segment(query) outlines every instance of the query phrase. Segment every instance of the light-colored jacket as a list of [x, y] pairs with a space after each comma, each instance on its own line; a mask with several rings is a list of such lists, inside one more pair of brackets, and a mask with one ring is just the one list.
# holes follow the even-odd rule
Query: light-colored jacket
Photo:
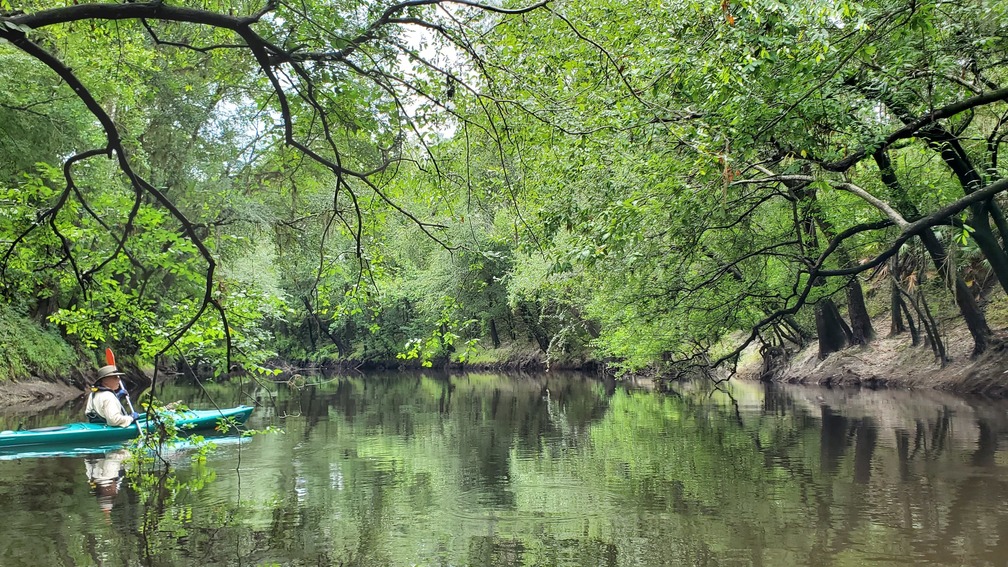
[[113, 392], [106, 390], [101, 390], [90, 393], [86, 405], [85, 414], [93, 413], [103, 418], [108, 425], [119, 427], [127, 427], [133, 423], [133, 419], [123, 406], [117, 397]]

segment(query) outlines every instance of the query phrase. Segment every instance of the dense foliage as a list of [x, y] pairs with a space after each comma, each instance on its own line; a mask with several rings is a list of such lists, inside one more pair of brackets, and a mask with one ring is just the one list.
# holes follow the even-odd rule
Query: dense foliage
[[55, 327], [85, 350], [110, 346], [148, 361], [159, 354], [224, 373], [236, 366], [260, 370], [275, 360], [560, 363], [606, 362], [616, 367], [690, 374], [737, 361], [744, 347], [758, 346], [770, 374], [779, 361], [817, 336], [821, 355], [874, 338], [873, 316], [890, 310], [893, 331], [930, 345], [938, 361], [947, 360], [936, 304], [958, 310], [979, 355], [995, 340], [982, 306], [1008, 287], [1008, 227], [1000, 196], [1008, 187], [999, 150], [1008, 132], [1008, 8], [995, 2], [897, 2], [889, 0], [790, 3], [772, 1], [479, 3], [450, 1], [197, 4], [152, 2], [76, 4], [0, 1], [0, 234], [3, 301], [24, 315]]

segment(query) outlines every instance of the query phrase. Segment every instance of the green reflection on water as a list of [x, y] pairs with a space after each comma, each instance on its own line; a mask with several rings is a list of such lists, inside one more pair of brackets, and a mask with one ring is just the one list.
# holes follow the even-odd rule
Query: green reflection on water
[[[142, 506], [135, 487], [124, 486], [102, 510], [104, 496], [88, 486], [83, 458], [0, 461], [0, 502], [9, 519], [0, 526], [0, 565], [800, 565], [1004, 565], [1008, 560], [1008, 518], [1004, 452], [998, 448], [1008, 426], [1004, 403], [969, 401], [933, 393], [837, 391], [735, 384], [732, 397], [696, 388], [665, 396], [577, 376], [468, 374], [463, 376], [395, 375], [325, 379], [304, 388], [217, 386], [212, 395], [222, 406], [262, 399], [250, 425], [283, 427], [284, 434], [258, 436], [242, 444], [221, 444], [204, 464], [193, 465], [177, 454], [169, 498], [149, 499], [158, 511]], [[166, 385], [162, 399], [186, 399], [196, 408], [207, 393]]]

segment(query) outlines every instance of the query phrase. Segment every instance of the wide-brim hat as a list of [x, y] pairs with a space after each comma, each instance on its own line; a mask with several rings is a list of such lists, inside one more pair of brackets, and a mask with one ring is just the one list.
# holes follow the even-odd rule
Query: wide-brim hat
[[118, 370], [117, 366], [113, 364], [111, 365], [107, 365], [100, 368], [97, 373], [97, 377], [95, 383], [99, 382], [103, 379], [112, 376], [126, 377], [126, 374]]

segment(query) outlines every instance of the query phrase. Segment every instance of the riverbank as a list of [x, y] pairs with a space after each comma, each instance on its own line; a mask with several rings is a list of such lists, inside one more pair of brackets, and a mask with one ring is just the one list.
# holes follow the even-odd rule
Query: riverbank
[[[818, 344], [814, 341], [804, 349], [792, 355], [788, 363], [781, 366], [771, 379], [775, 382], [829, 386], [853, 386], [943, 390], [961, 394], [972, 394], [1000, 398], [1008, 397], [1008, 330], [996, 331], [990, 348], [982, 355], [975, 358], [971, 356], [973, 343], [965, 326], [946, 326], [946, 332], [942, 337], [951, 360], [943, 367], [935, 358], [931, 348], [923, 343], [913, 346], [907, 333], [894, 336], [877, 336], [869, 345], [847, 348], [831, 354], [821, 361], [818, 357]], [[755, 379], [759, 370], [750, 366], [739, 373], [744, 379]], [[875, 329], [889, 329], [889, 318], [872, 321]]]
[[[1008, 330], [997, 331], [992, 346], [984, 355], [975, 359], [971, 357], [972, 341], [965, 327], [953, 325], [950, 320], [943, 322], [943, 339], [951, 361], [943, 367], [936, 362], [930, 348], [924, 344], [913, 346], [908, 335], [878, 336], [868, 346], [850, 347], [819, 360], [817, 343], [813, 341], [803, 350], [793, 354], [787, 363], [779, 367], [772, 380], [776, 382], [807, 385], [928, 390], [940, 390], [960, 394], [975, 394], [1008, 399]], [[35, 411], [64, 403], [83, 394], [81, 388], [65, 381], [36, 378], [26, 380], [0, 381], [0, 408], [24, 407]], [[508, 344], [499, 349], [478, 351], [468, 364], [437, 365], [453, 372], [480, 370], [507, 371], [545, 371], [547, 366], [546, 357], [532, 344]], [[337, 363], [333, 367], [360, 370], [406, 368], [422, 369], [420, 361], [415, 359], [377, 364], [371, 361]], [[551, 371], [597, 372], [600, 367], [599, 361], [569, 358], [549, 365]], [[756, 380], [759, 372], [760, 361], [756, 352], [750, 352], [738, 373], [740, 379]], [[881, 317], [872, 322], [876, 330], [889, 329], [888, 317]], [[75, 380], [83, 385], [88, 377], [77, 376]], [[142, 374], [139, 368], [130, 368], [131, 373]]]
[[62, 405], [75, 398], [83, 395], [83, 391], [75, 386], [61, 382], [52, 382], [40, 380], [28, 382], [0, 382], [0, 408], [8, 408], [23, 407], [27, 413], [40, 411], [48, 407]]

